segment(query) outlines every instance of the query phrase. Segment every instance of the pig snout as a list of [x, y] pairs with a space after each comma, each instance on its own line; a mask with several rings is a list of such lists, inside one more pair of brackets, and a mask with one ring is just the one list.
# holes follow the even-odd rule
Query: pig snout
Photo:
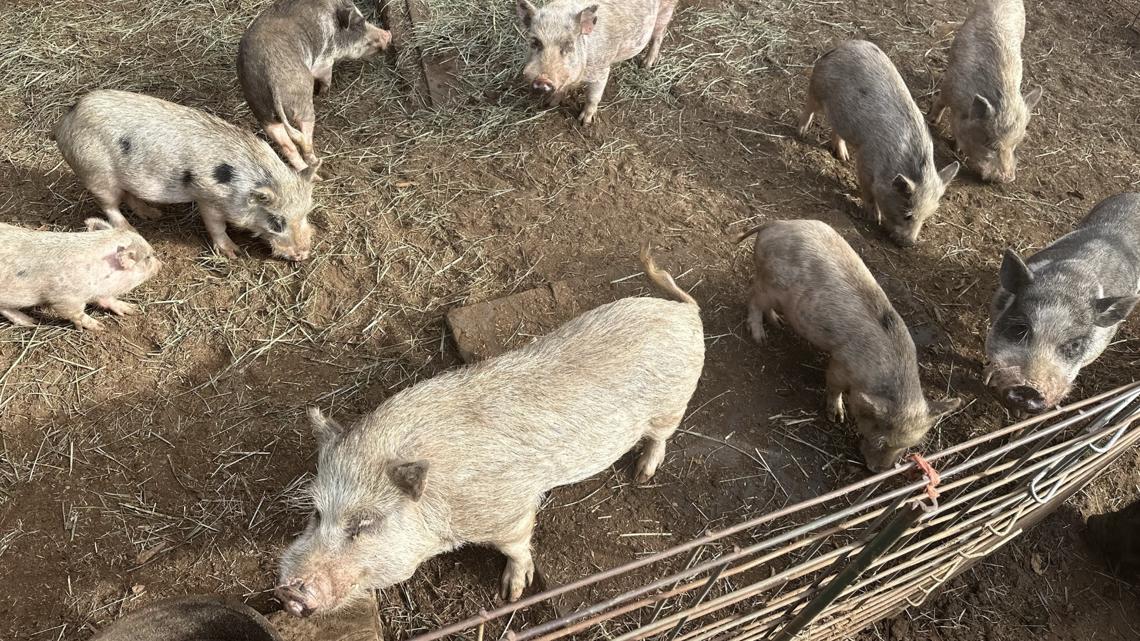
[[369, 25], [368, 34], [369, 43], [375, 51], [382, 51], [387, 50], [391, 43], [392, 37], [390, 32], [375, 26]]
[[1004, 391], [1003, 398], [1004, 403], [1010, 408], [1020, 410], [1032, 414], [1038, 414], [1043, 412], [1049, 407], [1043, 394], [1033, 387], [1026, 385], [1019, 386], [1011, 387]]
[[550, 94], [555, 90], [555, 86], [552, 80], [548, 77], [544, 75], [539, 75], [531, 84], [531, 88], [535, 91], [544, 94]]
[[308, 585], [301, 578], [294, 578], [287, 583], [276, 588], [275, 595], [281, 602], [285, 610], [295, 617], [307, 617], [313, 614], [316, 608], [313, 604], [313, 594]]

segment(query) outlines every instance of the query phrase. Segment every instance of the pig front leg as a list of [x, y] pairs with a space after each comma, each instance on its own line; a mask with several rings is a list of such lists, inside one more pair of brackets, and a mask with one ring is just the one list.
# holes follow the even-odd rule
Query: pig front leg
[[931, 122], [935, 125], [939, 124], [944, 114], [948, 107], [945, 97], [945, 91], [939, 91], [934, 101], [930, 114]]
[[237, 259], [237, 246], [228, 235], [226, 229], [227, 222], [224, 216], [218, 209], [211, 205], [198, 204], [202, 218], [215, 248], [229, 259]]
[[848, 388], [848, 378], [846, 369], [833, 358], [829, 364], [826, 374], [826, 404], [828, 416], [836, 423], [844, 423], [846, 416], [843, 394]]
[[586, 104], [579, 117], [581, 123], [584, 127], [592, 124], [597, 112], [599, 104], [604, 92], [610, 74], [610, 70], [607, 66], [602, 73], [600, 73], [598, 78], [586, 82], [585, 85]]
[[874, 193], [874, 179], [860, 161], [858, 169], [857, 177], [862, 203], [864, 217], [880, 222], [881, 217]]
[[517, 601], [533, 580], [535, 569], [530, 545], [536, 518], [537, 509], [532, 509], [518, 521], [517, 525], [508, 536], [492, 544], [507, 557], [507, 563], [501, 579], [501, 597], [511, 602]]
[[15, 309], [0, 309], [0, 314], [7, 318], [12, 323], [17, 326], [31, 327], [37, 324], [34, 319]]
[[112, 296], [98, 298], [95, 302], [97, 305], [119, 316], [133, 315], [138, 313], [138, 309], [136, 305], [122, 301]]
[[326, 67], [315, 69], [313, 72], [316, 88], [315, 93], [319, 96], [326, 95], [331, 85], [332, 69], [332, 64]]
[[846, 142], [838, 133], [837, 131], [833, 130], [832, 135], [832, 143], [836, 156], [840, 161], [845, 162], [849, 161], [850, 157]]

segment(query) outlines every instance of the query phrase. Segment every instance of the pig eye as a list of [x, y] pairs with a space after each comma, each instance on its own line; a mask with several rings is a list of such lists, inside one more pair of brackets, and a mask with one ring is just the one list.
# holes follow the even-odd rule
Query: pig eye
[[351, 540], [355, 540], [360, 534], [375, 528], [379, 524], [379, 519], [371, 517], [360, 518], [354, 525], [352, 525], [346, 528], [346, 533]]
[[1086, 337], [1082, 336], [1071, 339], [1060, 346], [1060, 351], [1063, 357], [1070, 360], [1075, 360], [1083, 354], [1085, 347]]
[[912, 212], [907, 212], [903, 215], [904, 220], [910, 221], [914, 219], [914, 213]]
[[533, 38], [531, 41], [531, 46], [537, 51], [542, 51], [544, 47], [542, 41], [537, 38]]
[[562, 44], [560, 48], [562, 55], [567, 55], [574, 51], [574, 45], [573, 41], [569, 41]]
[[1027, 341], [1031, 334], [1031, 329], [1029, 325], [1023, 321], [1015, 320], [1006, 325], [1003, 334], [1010, 339], [1022, 344]]
[[286, 225], [284, 220], [282, 217], [275, 215], [271, 215], [268, 219], [268, 227], [271, 232], [278, 234], [284, 232]]

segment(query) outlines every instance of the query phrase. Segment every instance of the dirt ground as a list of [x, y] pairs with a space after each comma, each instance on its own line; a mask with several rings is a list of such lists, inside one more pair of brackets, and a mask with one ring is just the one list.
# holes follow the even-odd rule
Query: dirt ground
[[[1054, 0], [1029, 3], [1025, 81], [1046, 88], [1024, 145], [1016, 184], [984, 185], [967, 172], [958, 177], [916, 248], [900, 250], [855, 213], [853, 172], [830, 155], [819, 127], [803, 142], [793, 134], [811, 63], [835, 40], [858, 36], [878, 43], [895, 61], [924, 111], [946, 63], [952, 21], [965, 17], [968, 2], [683, 0], [657, 68], [647, 71], [630, 62], [617, 67], [595, 126], [583, 131], [570, 108], [541, 112], [514, 86], [522, 49], [510, 2], [430, 1], [435, 16], [416, 45], [459, 61], [464, 82], [451, 106], [432, 110], [417, 95], [406, 41], [400, 55], [338, 66], [330, 96], [318, 100], [317, 144], [328, 169], [315, 192], [315, 257], [300, 266], [272, 260], [257, 239], [234, 235], [249, 255], [231, 262], [210, 254], [196, 210], [176, 205], [162, 222], [136, 221], [168, 267], [131, 296], [144, 315], [112, 321], [104, 334], [80, 333], [53, 319], [32, 330], [0, 324], [0, 639], [84, 639], [116, 617], [160, 597], [189, 593], [229, 594], [270, 612], [276, 557], [305, 521], [299, 491], [314, 467], [313, 442], [303, 411], [314, 403], [348, 421], [398, 390], [461, 362], [444, 320], [448, 310], [557, 281], [587, 282], [618, 269], [634, 276], [637, 245], [651, 238], [681, 284], [701, 302], [709, 348], [703, 381], [654, 485], [632, 485], [628, 456], [605, 475], [552, 493], [536, 532], [536, 558], [548, 581], [562, 583], [863, 477], [853, 434], [822, 419], [823, 358], [786, 332], [759, 349], [743, 324], [749, 253], [729, 236], [762, 219], [809, 217], [830, 222], [848, 238], [882, 282], [916, 336], [925, 385], [932, 395], [961, 395], [969, 405], [929, 436], [928, 452], [992, 429], [1010, 420], [979, 383], [990, 297], [1003, 247], [1032, 251], [1065, 232], [1101, 198], [1140, 186], [1140, 35], [1129, 27], [1135, 2]], [[0, 13], [0, 221], [34, 227], [73, 229], [98, 211], [48, 138], [52, 125], [80, 94], [95, 88], [133, 89], [201, 108], [253, 128], [233, 72], [237, 42], [262, 0], [197, 0], [186, 2], [15, 0]], [[1083, 516], [1120, 506], [1140, 493], [1134, 454], [1039, 527], [958, 579], [932, 602], [867, 631], [866, 639], [1140, 639], [1139, 592], [1107, 576], [1079, 536]], [[493, 605], [501, 556], [472, 547], [428, 562], [406, 585], [380, 593], [379, 609], [394, 632], [422, 631]], [[1077, 399], [1133, 379], [1140, 356], [1140, 324], [1133, 318], [1112, 348], [1078, 380]], [[790, 484], [780, 485], [724, 441], [759, 449]], [[589, 291], [596, 298], [648, 292], [641, 277]], [[954, 158], [943, 130], [935, 139], [939, 165]]]

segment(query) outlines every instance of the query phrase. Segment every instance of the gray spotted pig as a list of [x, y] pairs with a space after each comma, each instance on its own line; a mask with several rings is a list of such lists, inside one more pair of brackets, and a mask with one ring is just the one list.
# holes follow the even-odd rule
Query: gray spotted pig
[[855, 149], [858, 182], [864, 206], [868, 214], [883, 224], [893, 241], [902, 246], [914, 245], [925, 222], [934, 214], [947, 187], [958, 171], [960, 165], [954, 161], [939, 171], [935, 166], [932, 141], [926, 122], [893, 63], [876, 45], [866, 41], [852, 40], [841, 43], [818, 59], [813, 70], [806, 102], [800, 121], [800, 135], [806, 135], [816, 113], [825, 114], [832, 129], [836, 154], [842, 160], [848, 160], [847, 143]]
[[333, 66], [339, 60], [368, 58], [386, 49], [391, 41], [391, 33], [368, 22], [351, 0], [279, 0], [259, 15], [244, 33], [239, 46], [237, 60], [238, 78], [248, 105], [266, 132], [294, 168], [301, 170], [317, 162], [313, 146], [315, 115], [313, 102], [314, 82], [318, 94], [324, 94], [330, 86]]
[[1022, 72], [1021, 46], [1025, 29], [1025, 12], [1022, 0], [976, 0], [973, 11], [957, 32], [950, 51], [949, 63], [933, 108], [934, 120], [938, 122], [947, 108], [952, 110], [952, 130], [960, 151], [966, 155], [967, 161], [985, 181], [1012, 182], [1016, 174], [1015, 150], [1024, 138], [1031, 112], [1043, 95], [1040, 86], [1023, 96], [1021, 92]]
[[848, 406], [862, 435], [861, 450], [867, 466], [875, 472], [891, 468], [905, 451], [919, 444], [939, 418], [960, 406], [960, 399], [932, 401], [923, 396], [914, 343], [904, 322], [859, 256], [833, 228], [821, 221], [791, 220], [766, 223], [739, 236], [738, 242], [755, 233], [755, 268], [748, 316], [751, 333], [759, 343], [765, 340], [764, 318], [774, 325], [785, 320], [799, 336], [830, 355], [826, 378], [828, 412], [836, 421], [844, 421]]
[[44, 305], [61, 317], [71, 321], [77, 329], [102, 330], [102, 323], [85, 313], [86, 304], [93, 303], [118, 315], [129, 315], [137, 312], [136, 306], [117, 299], [152, 277], [162, 265], [150, 246], [132, 227], [124, 225], [116, 228], [103, 219], [93, 218], [86, 221], [88, 232], [54, 232], [29, 230], [0, 223], [0, 314], [18, 326], [34, 326], [36, 321], [19, 310]]
[[1025, 260], [1012, 250], [1006, 250], [999, 274], [999, 287], [993, 299], [990, 328], [986, 342], [986, 382], [1007, 406], [1018, 412], [1039, 413], [1055, 406], [1066, 397], [1081, 369], [1096, 360], [1111, 342], [1118, 329], [1140, 299], [1140, 193], [1124, 193], [1107, 198], [1094, 207], [1077, 228]]
[[626, 298], [588, 311], [527, 346], [420, 383], [397, 394], [351, 428], [343, 428], [316, 410], [310, 410], [319, 446], [317, 475], [309, 489], [316, 510], [304, 532], [292, 543], [281, 560], [278, 595], [286, 610], [300, 617], [334, 610], [377, 589], [407, 580], [423, 561], [467, 543], [495, 546], [508, 557], [501, 584], [503, 596], [515, 601], [534, 577], [530, 545], [537, 512], [546, 491], [599, 474], [644, 439], [636, 476], [641, 483], [652, 477], [663, 460], [666, 440], [681, 421], [702, 371], [705, 345], [698, 305], [643, 253], [643, 263], [650, 278], [681, 303], [654, 298]]
[[311, 252], [312, 232], [308, 219], [315, 166], [298, 173], [285, 164], [265, 141], [210, 114], [149, 96], [122, 91], [100, 90], [84, 95], [56, 126], [55, 138], [65, 160], [102, 207], [107, 217], [117, 226], [127, 224], [119, 208], [124, 200], [135, 214], [149, 219], [162, 214], [148, 203], [196, 203], [215, 248], [234, 259], [238, 248], [225, 231], [228, 222], [268, 241], [275, 255], [291, 260], [305, 260]]
[[634, 57], [648, 46], [642, 64], [647, 68], [653, 66], [658, 58], [663, 38], [674, 11], [676, 0], [554, 0], [539, 8], [527, 0], [517, 0], [516, 9], [529, 40], [530, 55], [521, 74], [527, 85], [545, 96], [544, 100], [547, 106], [557, 106], [568, 92], [582, 86], [586, 95], [585, 105], [580, 114], [580, 121], [585, 125], [592, 123], [609, 78], [611, 66]]

